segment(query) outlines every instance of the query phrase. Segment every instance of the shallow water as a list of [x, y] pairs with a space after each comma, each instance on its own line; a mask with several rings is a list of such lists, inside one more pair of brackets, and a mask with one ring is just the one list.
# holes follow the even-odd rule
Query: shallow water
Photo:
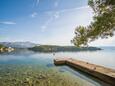
[[[73, 69], [67, 66], [55, 66], [53, 63], [53, 59], [56, 57], [60, 57], [62, 56], [67, 57], [71, 57], [76, 59], [80, 59], [94, 63], [103, 65], [107, 67], [114, 68], [115, 68], [115, 58], [114, 49], [113, 52], [110, 52], [106, 50], [90, 52], [64, 52], [56, 53], [54, 57], [52, 53], [36, 53], [31, 51], [25, 50], [19, 50], [17, 51], [8, 53], [4, 53], [0, 54], [0, 86], [109, 86], [109, 85], [89, 75], [78, 70]], [[108, 60], [106, 63], [106, 59], [104, 59], [105, 57], [109, 59]]]

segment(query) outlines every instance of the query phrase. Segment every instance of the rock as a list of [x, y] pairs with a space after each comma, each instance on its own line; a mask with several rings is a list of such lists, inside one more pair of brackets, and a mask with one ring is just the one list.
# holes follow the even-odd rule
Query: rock
[[46, 76], [44, 75], [40, 75], [36, 78], [41, 79], [46, 79]]
[[47, 64], [46, 66], [49, 67], [53, 67], [55, 65], [51, 64]]
[[48, 84], [52, 83], [50, 81], [50, 80], [48, 80]]
[[29, 82], [31, 80], [28, 78], [26, 78], [26, 81]]

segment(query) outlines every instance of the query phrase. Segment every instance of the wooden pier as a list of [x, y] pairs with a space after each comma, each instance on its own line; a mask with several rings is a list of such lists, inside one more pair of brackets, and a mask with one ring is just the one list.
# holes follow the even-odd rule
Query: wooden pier
[[112, 84], [110, 85], [115, 86], [115, 70], [113, 69], [108, 68], [101, 66], [97, 65], [82, 61], [73, 59], [71, 58], [57, 58], [55, 59], [54, 60], [54, 64], [57, 65], [68, 65], [80, 70], [89, 74], [93, 76], [98, 78], [98, 79], [102, 80], [107, 83]]

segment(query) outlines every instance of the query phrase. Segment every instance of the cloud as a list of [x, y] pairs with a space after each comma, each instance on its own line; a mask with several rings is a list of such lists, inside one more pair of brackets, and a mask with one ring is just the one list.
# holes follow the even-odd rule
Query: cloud
[[58, 19], [60, 16], [60, 14], [71, 11], [81, 10], [82, 9], [86, 9], [90, 7], [88, 6], [84, 6], [75, 8], [70, 9], [66, 9], [57, 11], [49, 11], [45, 13], [50, 16], [52, 17], [46, 22], [47, 24], [47, 25], [55, 19]]
[[57, 11], [55, 12], [47, 12], [47, 14], [51, 17], [43, 24], [45, 25], [41, 26], [42, 32], [44, 32], [47, 28], [50, 23], [54, 20], [59, 18], [60, 17], [60, 13]]
[[38, 6], [40, 2], [40, 0], [36, 0], [36, 6]]
[[[78, 10], [85, 9], [89, 9], [89, 6], [83, 6], [81, 7], [74, 8], [70, 9], [66, 9], [57, 11], [49, 11], [45, 13], [49, 16], [51, 17], [41, 26], [42, 33], [43, 32], [44, 32], [52, 21], [59, 18], [61, 13], [62, 15], [63, 13], [73, 11], [71, 12]], [[54, 2], [57, 3], [58, 3], [58, 1]]]
[[56, 11], [58, 12], [55, 12], [53, 16], [54, 16], [55, 20], [56, 19], [60, 17], [60, 12]]
[[49, 24], [53, 21], [53, 17], [51, 15], [50, 19], [45, 22], [41, 27], [41, 31], [44, 32], [47, 28]]
[[61, 12], [66, 12], [79, 10], [84, 9], [91, 8], [88, 6], [81, 6], [83, 7], [78, 7], [70, 9], [65, 9], [58, 11]]
[[106, 39], [102, 39], [100, 38], [90, 43], [89, 44], [89, 45], [94, 46], [94, 45], [97, 46], [115, 46], [115, 36], [111, 37], [110, 37]]
[[[35, 8], [39, 5], [40, 1], [41, 0], [35, 0], [33, 4], [34, 9]], [[38, 13], [37, 12], [33, 12], [31, 15], [32, 18], [35, 18], [36, 17]]]
[[37, 12], [33, 12], [31, 15], [32, 18], [34, 18], [38, 15]]
[[54, 2], [54, 6], [55, 8], [58, 7], [59, 3], [59, 0], [58, 0]]
[[67, 12], [79, 10], [85, 9], [89, 9], [91, 7], [87, 6], [81, 6], [83, 7], [79, 7], [68, 9], [59, 10], [55, 11], [50, 11], [46, 12], [47, 15], [51, 15], [55, 17], [55, 18], [59, 18], [60, 16], [60, 14]]
[[4, 22], [0, 22], [0, 24], [11, 25], [17, 24], [15, 22], [11, 21], [2, 21]]

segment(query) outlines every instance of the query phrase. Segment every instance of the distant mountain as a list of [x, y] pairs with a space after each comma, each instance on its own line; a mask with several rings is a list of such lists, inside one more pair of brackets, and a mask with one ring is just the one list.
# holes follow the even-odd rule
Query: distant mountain
[[20, 48], [29, 48], [40, 45], [38, 44], [37, 44], [29, 42], [0, 42], [0, 44], [1, 44], [7, 47]]

